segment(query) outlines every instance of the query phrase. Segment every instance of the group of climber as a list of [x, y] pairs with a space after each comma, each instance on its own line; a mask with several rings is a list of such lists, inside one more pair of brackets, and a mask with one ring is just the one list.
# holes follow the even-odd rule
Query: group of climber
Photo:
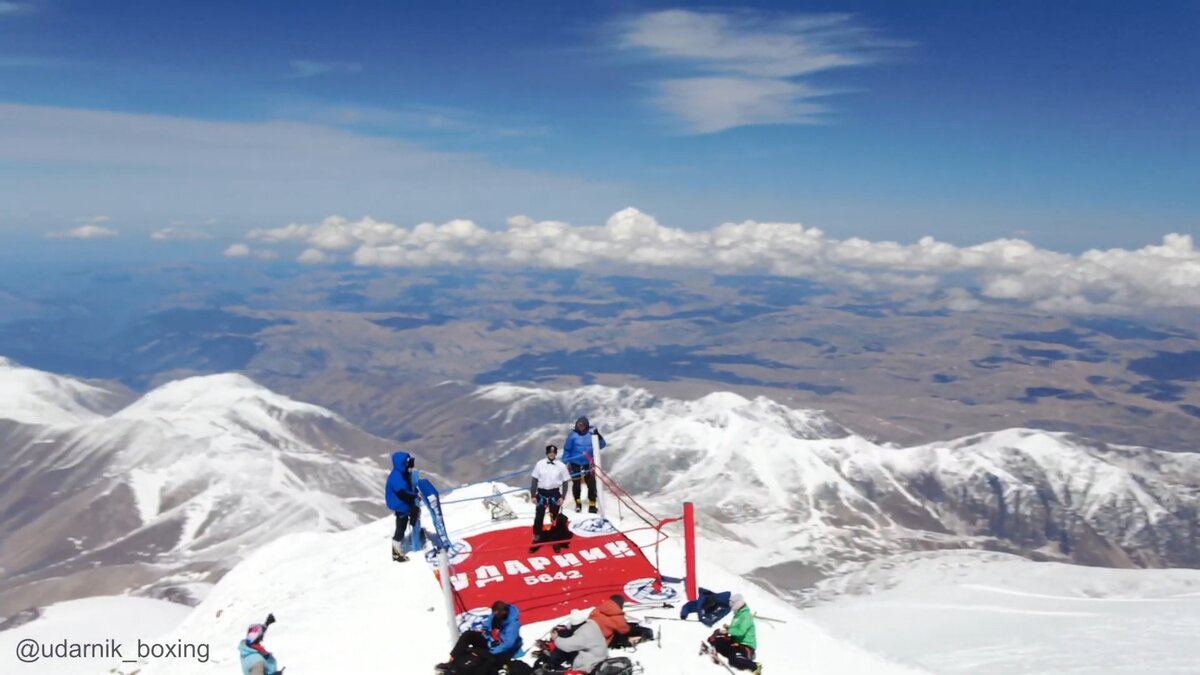
[[[592, 436], [595, 436], [600, 448], [607, 446], [605, 439], [586, 417], [579, 417], [562, 446], [562, 458], [558, 456], [559, 448], [552, 444], [545, 446], [545, 458], [533, 467], [529, 498], [536, 504], [533, 531], [534, 543], [567, 539], [565, 519], [560, 517], [564, 499], [570, 482], [577, 513], [583, 511], [582, 488], [586, 483], [589, 513], [598, 513], [596, 482], [592, 452]], [[394, 512], [395, 527], [392, 539], [392, 559], [398, 562], [408, 561], [403, 544], [406, 532], [410, 526], [416, 527], [420, 517], [420, 497], [412, 472], [416, 460], [408, 453], [401, 451], [392, 454], [392, 469], [387, 478], [385, 496], [387, 507]], [[546, 523], [547, 511], [551, 519]], [[561, 532], [555, 533], [556, 525]]]
[[610, 597], [591, 610], [577, 609], [571, 612], [565, 622], [551, 630], [548, 640], [538, 640], [533, 654], [536, 660], [532, 666], [515, 658], [522, 653], [519, 612], [516, 606], [500, 600], [492, 604], [492, 614], [482, 622], [481, 630], [469, 630], [461, 634], [451, 653], [449, 661], [436, 665], [436, 670], [445, 675], [493, 675], [501, 670], [509, 675], [586, 675], [605, 672], [607, 666], [614, 673], [626, 672], [632, 665], [626, 657], [609, 658], [609, 648], [628, 648], [653, 637], [653, 631], [627, 619], [624, 612], [625, 597], [618, 594]]
[[[500, 671], [509, 675], [594, 675], [632, 672], [632, 664], [625, 657], [609, 658], [609, 649], [629, 648], [654, 636], [653, 630], [628, 620], [624, 612], [625, 596], [616, 593], [590, 610], [577, 609], [551, 631], [548, 640], [538, 640], [533, 667], [517, 658], [523, 654], [518, 606], [497, 599], [479, 629], [464, 631], [451, 651], [450, 661], [436, 666], [444, 675], [494, 675]], [[530, 499], [536, 504], [533, 530], [535, 550], [542, 543], [556, 541], [555, 550], [571, 536], [561, 511], [570, 482], [577, 513], [582, 512], [582, 484], [587, 484], [588, 513], [598, 513], [592, 436], [602, 449], [607, 443], [586, 417], [579, 417], [564, 443], [561, 460], [558, 447], [552, 444], [545, 446], [545, 458], [536, 463], [531, 474]], [[726, 658], [730, 667], [761, 674], [763, 668], [754, 661], [756, 645], [754, 618], [740, 595], [701, 590], [698, 598], [684, 605], [680, 618], [685, 619], [694, 611], [702, 623], [710, 627], [732, 610], [733, 620], [707, 638], [706, 648]], [[394, 512], [395, 526], [392, 542], [392, 560], [407, 561], [403, 543], [408, 529], [418, 527], [421, 498], [413, 474], [416, 459], [402, 450], [392, 454], [392, 469], [386, 481], [385, 496], [387, 507]], [[261, 643], [267, 627], [276, 619], [270, 614], [264, 624], [253, 624], [238, 647], [244, 675], [277, 675], [284, 672]]]
[[[589, 513], [597, 513], [596, 482], [591, 437], [594, 436], [602, 449], [606, 443], [599, 430], [591, 426], [586, 417], [579, 417], [564, 443], [562, 457], [559, 459], [559, 448], [553, 444], [545, 446], [545, 458], [536, 463], [531, 473], [530, 499], [535, 505], [532, 552], [537, 550], [542, 543], [555, 542], [554, 548], [556, 553], [571, 536], [566, 518], [561, 512], [569, 484], [573, 484], [572, 490], [577, 513], [582, 511], [582, 484], [586, 483], [588, 489]], [[548, 523], [546, 517], [548, 512], [550, 517]]]
[[[479, 629], [463, 631], [452, 650], [449, 661], [436, 665], [435, 670], [443, 675], [494, 675], [500, 672], [512, 675], [623, 675], [632, 671], [632, 663], [625, 657], [610, 658], [609, 649], [629, 648], [654, 637], [653, 630], [628, 619], [624, 611], [625, 597], [615, 593], [591, 610], [577, 609], [572, 611], [565, 622], [552, 629], [548, 640], [537, 640], [533, 666], [517, 659], [522, 652], [520, 612], [515, 604], [496, 599]], [[733, 621], [716, 630], [706, 641], [713, 651], [725, 657], [730, 667], [762, 675], [762, 665], [755, 662], [756, 634], [753, 615], [740, 595], [702, 590], [700, 597], [684, 606], [679, 617], [684, 620], [695, 611], [701, 621], [710, 626], [733, 610]], [[262, 642], [268, 627], [276, 620], [270, 613], [264, 623], [251, 625], [238, 648], [243, 675], [283, 675], [284, 671]]]

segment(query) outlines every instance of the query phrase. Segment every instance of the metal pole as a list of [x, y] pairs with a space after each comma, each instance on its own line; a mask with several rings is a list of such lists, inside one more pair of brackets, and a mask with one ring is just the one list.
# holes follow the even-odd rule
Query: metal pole
[[601, 449], [598, 436], [594, 432], [591, 436], [591, 440], [593, 452], [593, 477], [596, 487], [596, 491], [598, 514], [602, 519], [606, 519], [603, 496], [603, 483], [599, 479], [598, 473], [601, 468]]
[[447, 623], [452, 648], [457, 642], [459, 635], [456, 609], [453, 596], [447, 547], [450, 542], [443, 542], [444, 546], [439, 550], [438, 557], [439, 572], [447, 616]]
[[696, 570], [695, 529], [694, 506], [692, 502], [684, 502], [684, 525], [686, 580], [685, 586], [688, 600], [693, 601], [698, 598]]
[[[422, 538], [423, 533], [419, 516], [412, 519], [411, 528], [409, 534], [409, 552], [420, 552], [424, 547], [424, 542]], [[419, 471], [414, 469], [411, 473], [412, 475], [412, 484], [417, 485], [420, 479]]]

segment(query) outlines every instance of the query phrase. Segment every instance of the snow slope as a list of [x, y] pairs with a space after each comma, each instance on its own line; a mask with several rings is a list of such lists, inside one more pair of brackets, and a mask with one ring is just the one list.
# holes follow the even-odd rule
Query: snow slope
[[1053, 563], [1035, 563], [1006, 554], [961, 551], [906, 555], [873, 562], [860, 571], [820, 584], [820, 602], [803, 613], [838, 635], [893, 659], [950, 675], [1003, 675], [1089, 673], [1121, 675], [1196, 673], [1200, 657], [1200, 570], [1126, 570], [1082, 567]]
[[137, 641], [152, 642], [177, 627], [191, 610], [186, 606], [162, 600], [124, 596], [102, 596], [56, 603], [41, 610], [37, 618], [16, 628], [0, 632], [0, 671], [10, 674], [97, 673], [110, 669], [118, 661], [104, 658], [80, 658], [67, 661], [47, 658], [25, 663], [18, 661], [15, 656], [18, 643], [23, 640], [35, 640], [41, 644], [52, 645], [66, 639], [76, 643], [103, 643], [111, 639], [120, 644], [123, 657], [135, 656]]
[[0, 357], [0, 420], [8, 420], [28, 424], [52, 426], [67, 426], [98, 419], [118, 405], [121, 397], [115, 393], [72, 378], [23, 367], [8, 359]]
[[[141, 675], [178, 675], [236, 672], [236, 647], [248, 624], [258, 621], [270, 610], [279, 618], [265, 640], [289, 672], [304, 673], [424, 673], [446, 658], [450, 648], [440, 591], [428, 565], [418, 561], [402, 564], [390, 562], [389, 547], [392, 523], [386, 519], [341, 533], [292, 535], [269, 544], [232, 570], [169, 638], [213, 644], [213, 658], [208, 664], [180, 661], [149, 663]], [[700, 582], [708, 587], [741, 591], [752, 608], [764, 615], [786, 620], [786, 624], [759, 623], [758, 634], [766, 672], [897, 675], [922, 671], [893, 664], [831, 637], [788, 605], [706, 560], [699, 565]], [[652, 621], [650, 625], [662, 628], [662, 647], [649, 643], [630, 655], [652, 675], [679, 675], [722, 671], [697, 654], [699, 644], [710, 631], [698, 622]], [[447, 505], [446, 518], [453, 532], [475, 532], [492, 527], [487, 511], [476, 502]], [[672, 538], [661, 549], [664, 568], [682, 570], [682, 545]], [[527, 645], [550, 630], [552, 622], [525, 626], [521, 632]], [[491, 493], [490, 485], [475, 485], [447, 495], [446, 500]], [[521, 518], [532, 518], [532, 507], [510, 499]], [[630, 614], [677, 616], [678, 609], [641, 612], [631, 609]], [[699, 555], [707, 554], [706, 543], [700, 542]], [[509, 598], [519, 606], [521, 598]]]

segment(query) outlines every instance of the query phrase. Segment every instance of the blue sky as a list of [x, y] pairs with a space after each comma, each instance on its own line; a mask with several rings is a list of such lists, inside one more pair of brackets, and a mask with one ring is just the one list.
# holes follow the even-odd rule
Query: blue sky
[[1200, 233], [1200, 44], [1194, 39], [1200, 8], [1195, 2], [876, 2], [689, 5], [629, 2], [460, 3], [450, 10], [431, 3], [321, 2], [94, 3], [65, 0], [0, 0], [0, 234], [29, 237], [70, 229], [98, 215], [124, 238], [169, 226], [233, 237], [248, 228], [366, 215], [403, 224], [463, 217], [497, 228], [512, 214], [595, 224], [632, 205], [669, 225], [693, 230], [745, 219], [803, 222], [836, 236], [913, 241], [925, 234], [962, 245], [1012, 235], [1063, 250], [1150, 244], [1168, 232]]

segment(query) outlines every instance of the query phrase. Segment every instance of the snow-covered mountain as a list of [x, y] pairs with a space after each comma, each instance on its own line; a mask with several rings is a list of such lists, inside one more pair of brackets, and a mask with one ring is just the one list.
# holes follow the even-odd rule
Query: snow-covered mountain
[[[227, 672], [237, 668], [237, 643], [250, 623], [258, 622], [270, 611], [279, 619], [264, 641], [289, 672], [318, 673], [430, 673], [436, 663], [446, 660], [450, 647], [441, 592], [430, 566], [418, 561], [398, 565], [389, 560], [387, 545], [392, 523], [386, 519], [341, 533], [292, 535], [266, 546], [227, 574], [174, 632], [162, 637], [161, 641], [211, 644], [211, 658], [205, 664], [193, 659], [159, 659], [136, 665], [139, 675], [196, 675]], [[704, 558], [697, 573], [707, 587], [740, 591], [754, 611], [784, 623], [760, 622], [757, 633], [764, 671], [774, 673], [817, 672], [831, 674], [917, 675], [923, 671], [889, 662], [859, 648], [834, 638], [787, 604]], [[698, 645], [712, 630], [696, 621], [660, 620], [655, 616], [678, 617], [678, 608], [641, 611], [630, 601], [629, 614], [662, 631], [661, 644], [648, 643], [627, 655], [643, 666], [647, 675], [689, 675], [726, 672], [698, 654]], [[453, 539], [467, 529], [474, 534], [496, 525], [481, 524], [478, 502], [447, 504], [445, 515]], [[682, 569], [682, 544], [671, 538], [659, 550], [664, 568]], [[526, 645], [548, 633], [554, 622], [524, 624], [521, 632]], [[447, 502], [491, 493], [491, 485], [472, 485], [446, 495]], [[532, 518], [532, 506], [515, 499], [509, 501], [524, 522]], [[638, 527], [639, 521], [615, 523], [622, 528]], [[702, 558], [709, 549], [703, 540], [698, 545]], [[520, 607], [521, 597], [507, 598]]]
[[0, 459], [0, 596], [6, 607], [20, 608], [83, 595], [141, 589], [142, 593], [195, 602], [209, 584], [248, 552], [288, 532], [352, 528], [383, 513], [379, 491], [385, 473], [379, 458], [392, 446], [359, 430], [334, 413], [275, 394], [240, 375], [211, 375], [167, 383], [119, 410], [106, 414], [104, 392], [74, 380], [9, 366], [0, 371], [0, 391], [6, 393], [0, 416], [3, 420], [3, 455]]
[[0, 356], [0, 421], [7, 420], [26, 424], [50, 426], [68, 426], [95, 419], [119, 409], [124, 402], [120, 394], [79, 380], [24, 367]]
[[482, 388], [472, 396], [500, 409], [482, 423], [498, 429], [547, 417], [554, 420], [504, 439], [499, 456], [529, 458], [543, 444], [564, 435], [564, 421], [586, 413], [612, 443], [602, 462], [624, 488], [666, 510], [684, 500], [694, 500], [708, 517], [704, 525], [721, 534], [736, 569], [787, 592], [797, 591], [837, 569], [840, 564], [908, 550], [975, 548], [1009, 551], [1032, 558], [1119, 567], [1200, 566], [1200, 455], [1162, 452], [1146, 448], [1106, 445], [1066, 434], [1015, 428], [911, 448], [876, 443], [850, 432], [819, 411], [793, 409], [766, 398], [751, 399], [720, 392], [694, 400], [661, 399], [642, 390], [593, 386], [562, 392], [502, 385]]

